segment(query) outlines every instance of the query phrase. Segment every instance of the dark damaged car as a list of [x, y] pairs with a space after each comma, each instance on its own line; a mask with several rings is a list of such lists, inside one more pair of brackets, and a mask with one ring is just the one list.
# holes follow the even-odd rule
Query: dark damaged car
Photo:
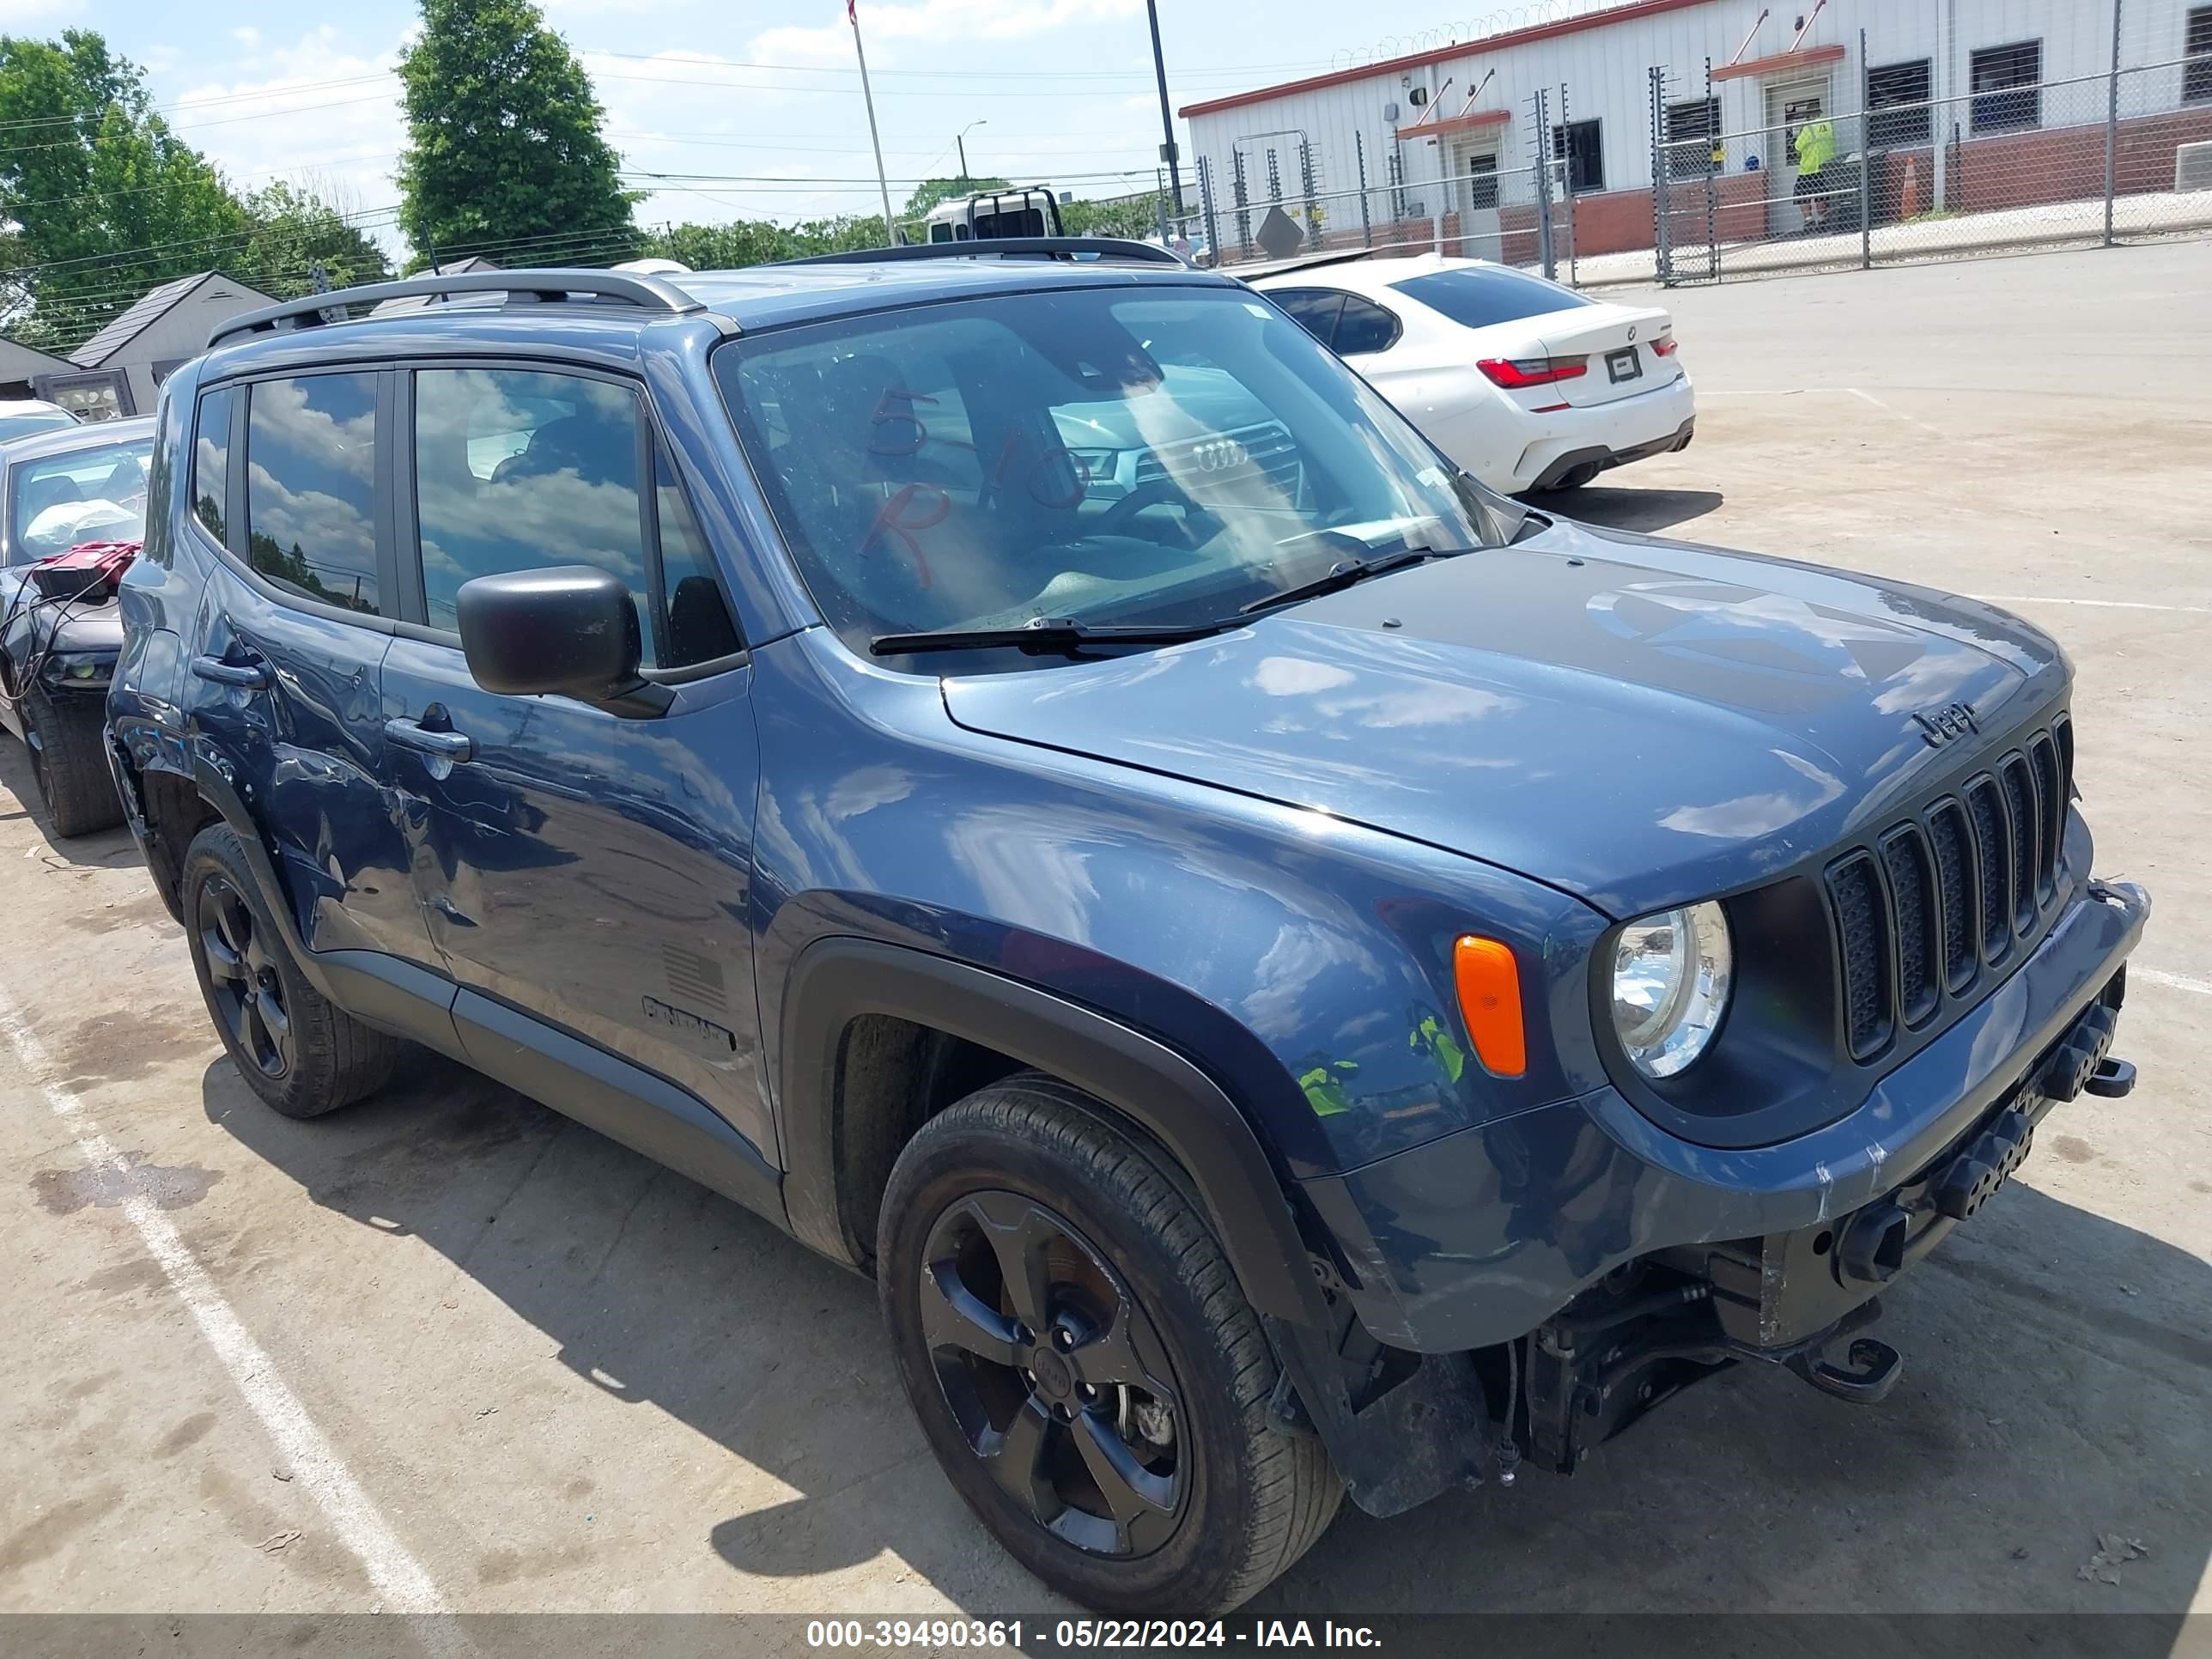
[[33, 777], [56, 835], [72, 836], [115, 826], [123, 819], [105, 753], [105, 704], [124, 635], [115, 599], [118, 576], [143, 532], [154, 422], [144, 418], [83, 426], [67, 420], [57, 428], [0, 445], [0, 724], [27, 746]]
[[[1897, 582], [1578, 526], [1483, 490], [1263, 296], [1128, 245], [1050, 242], [653, 278], [580, 272], [479, 274], [324, 295], [236, 323], [164, 386], [148, 547], [125, 584], [128, 645], [110, 705], [115, 774], [234, 1060], [270, 1107], [307, 1117], [376, 1088], [406, 1042], [451, 1054], [703, 1182], [876, 1281], [902, 1384], [945, 1471], [989, 1531], [1054, 1589], [1109, 1610], [1221, 1610], [1251, 1595], [1315, 1542], [1345, 1496], [1379, 1516], [1528, 1463], [1565, 1474], [1652, 1403], [1726, 1364], [1758, 1361], [1844, 1401], [1879, 1401], [1901, 1363], [1868, 1328], [1883, 1291], [1991, 1199], [2053, 1109], [2134, 1081], [2109, 1050], [2146, 895], [2093, 875], [2067, 659], [2043, 633], [1991, 607]], [[465, 302], [336, 321], [385, 299], [435, 292]]]

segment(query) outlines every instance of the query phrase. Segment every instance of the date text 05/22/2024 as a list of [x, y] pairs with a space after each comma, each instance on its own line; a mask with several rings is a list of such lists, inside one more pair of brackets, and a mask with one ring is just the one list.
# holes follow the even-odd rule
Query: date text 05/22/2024
[[1382, 1645], [1378, 1634], [1368, 1626], [1299, 1620], [1223, 1620], [1150, 1619], [1064, 1619], [1053, 1621], [1012, 1620], [809, 1620], [805, 1634], [808, 1647], [819, 1650], [1022, 1650], [1293, 1648], [1376, 1649]]

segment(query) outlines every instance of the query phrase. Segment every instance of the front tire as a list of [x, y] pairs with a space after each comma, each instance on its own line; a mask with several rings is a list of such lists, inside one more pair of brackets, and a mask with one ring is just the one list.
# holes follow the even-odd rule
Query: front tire
[[323, 997], [299, 970], [266, 907], [235, 830], [219, 823], [201, 830], [186, 850], [179, 896], [192, 963], [212, 1019], [240, 1076], [264, 1103], [289, 1118], [313, 1118], [358, 1100], [385, 1083], [405, 1046], [401, 1040], [363, 1025]]
[[20, 710], [35, 783], [58, 836], [70, 838], [113, 827], [124, 820], [123, 806], [106, 763], [103, 717], [98, 704], [75, 700], [54, 702], [35, 684], [27, 689]]
[[957, 1490], [1005, 1548], [1052, 1589], [1107, 1613], [1218, 1613], [1239, 1605], [1294, 1563], [1333, 1519], [1343, 1491], [1318, 1441], [1273, 1427], [1267, 1408], [1279, 1371], [1260, 1325], [1199, 1209], [1163, 1158], [1111, 1126], [1096, 1101], [1052, 1079], [1024, 1073], [975, 1093], [928, 1121], [902, 1152], [884, 1195], [878, 1234], [878, 1291], [902, 1379], [927, 1437]]

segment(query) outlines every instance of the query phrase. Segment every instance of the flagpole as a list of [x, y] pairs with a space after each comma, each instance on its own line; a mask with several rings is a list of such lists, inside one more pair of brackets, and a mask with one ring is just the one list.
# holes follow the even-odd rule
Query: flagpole
[[885, 246], [895, 245], [896, 238], [892, 219], [890, 198], [857, 13], [857, 0], [848, 0], [848, 17], [853, 31], [881, 194], [885, 228]]

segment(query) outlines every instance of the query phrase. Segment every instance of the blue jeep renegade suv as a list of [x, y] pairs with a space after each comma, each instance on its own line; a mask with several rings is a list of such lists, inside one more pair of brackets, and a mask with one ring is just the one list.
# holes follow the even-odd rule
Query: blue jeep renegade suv
[[1107, 1610], [1221, 1610], [1251, 1595], [1315, 1542], [1344, 1496], [1382, 1516], [1530, 1460], [1564, 1474], [1656, 1400], [1729, 1363], [1763, 1360], [1844, 1400], [1879, 1401], [1900, 1362], [1865, 1329], [1881, 1290], [1990, 1197], [2054, 1106], [2134, 1080], [2107, 1052], [2147, 896], [2097, 879], [2075, 797], [2069, 664], [2045, 635], [1991, 607], [1886, 580], [1573, 525], [1484, 491], [1266, 298], [1138, 246], [1060, 240], [886, 253], [665, 280], [589, 271], [482, 273], [325, 295], [234, 321], [163, 386], [143, 554], [128, 574], [108, 747], [131, 821], [240, 1072], [273, 1110], [308, 1117], [374, 1090], [408, 1042], [450, 1054], [732, 1197], [875, 1280], [903, 1386], [951, 1482], [1002, 1544], [1054, 1588]]

